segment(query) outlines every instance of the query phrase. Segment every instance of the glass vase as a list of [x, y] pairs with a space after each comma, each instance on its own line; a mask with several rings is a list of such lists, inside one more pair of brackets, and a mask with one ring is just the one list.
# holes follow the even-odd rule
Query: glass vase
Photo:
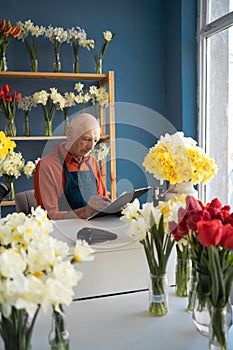
[[73, 69], [73, 73], [80, 73], [80, 68], [78, 56], [75, 56], [74, 60]]
[[[198, 279], [196, 299], [192, 317], [197, 329], [201, 334], [205, 336], [209, 336], [210, 323], [211, 319], [211, 313], [209, 297], [209, 285], [210, 281], [209, 279], [209, 275], [199, 272], [198, 275]], [[227, 329], [231, 328], [232, 322], [232, 309], [230, 299], [226, 306], [226, 319]]]
[[66, 131], [69, 124], [69, 120], [68, 117], [69, 111], [68, 107], [64, 107], [66, 108], [63, 108], [64, 122], [64, 135], [66, 135]]
[[45, 119], [44, 124], [44, 135], [47, 136], [52, 136], [53, 131], [52, 122], [52, 118], [51, 120]]
[[149, 311], [151, 315], [156, 316], [163, 316], [167, 314], [168, 312], [168, 283], [167, 274], [160, 275], [156, 275], [150, 274], [149, 295]]
[[177, 258], [176, 265], [176, 295], [180, 297], [187, 297], [188, 295], [188, 284], [190, 280], [191, 274], [191, 260], [189, 259]]
[[54, 67], [54, 72], [58, 72], [57, 73], [61, 71], [61, 65], [60, 56], [59, 52], [56, 52], [55, 50], [55, 54]]
[[13, 175], [9, 175], [5, 174], [4, 176], [7, 187], [11, 190], [10, 191], [7, 198], [9, 201], [13, 201], [15, 198], [15, 189], [14, 185], [15, 177]]
[[0, 47], [0, 71], [7, 71], [8, 67], [7, 66], [6, 51], [7, 50], [3, 47]]
[[32, 319], [30, 318], [25, 309], [19, 309], [19, 310], [14, 307], [12, 307], [9, 317], [2, 315], [1, 320], [1, 335], [4, 345], [4, 350], [32, 350], [31, 340], [33, 333], [35, 322], [40, 308], [39, 305]]
[[50, 350], [69, 350], [70, 348], [70, 342], [69, 333], [65, 327], [64, 317], [61, 308], [61, 313], [56, 311], [53, 308], [52, 321], [52, 329], [49, 335], [49, 340]]
[[6, 118], [5, 131], [6, 136], [12, 137], [16, 136], [17, 132], [16, 125], [14, 120], [14, 116], [9, 117], [11, 118], [8, 117]]
[[227, 308], [225, 307], [222, 308], [218, 307], [214, 307], [212, 306], [210, 310], [210, 314], [209, 333], [209, 350], [227, 350], [227, 329], [228, 331], [227, 322]]
[[196, 327], [198, 331], [202, 334], [208, 337], [209, 329], [210, 316], [209, 311], [209, 288], [210, 280], [209, 275], [201, 272], [198, 272], [197, 279], [198, 277], [197, 287], [197, 291], [195, 303], [192, 317]]
[[36, 58], [32, 58], [30, 59], [31, 63], [31, 71], [34, 72], [38, 72], [38, 60]]
[[193, 313], [194, 308], [196, 299], [197, 291], [198, 278], [197, 271], [195, 264], [196, 263], [192, 260], [191, 259], [191, 264], [192, 266], [191, 271], [191, 275], [190, 280], [188, 284], [188, 304], [186, 310], [187, 311], [191, 313]]
[[30, 130], [29, 119], [28, 117], [29, 111], [24, 111], [24, 136], [30, 136]]
[[96, 74], [102, 74], [102, 59], [99, 59], [96, 63]]

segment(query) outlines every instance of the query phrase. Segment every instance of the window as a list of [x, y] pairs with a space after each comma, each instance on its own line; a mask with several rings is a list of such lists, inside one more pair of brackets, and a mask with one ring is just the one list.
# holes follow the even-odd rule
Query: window
[[199, 110], [198, 135], [199, 143], [215, 160], [218, 166], [218, 173], [206, 186], [200, 186], [200, 197], [206, 202], [210, 201], [212, 198], [217, 197], [225, 204], [230, 204], [233, 208], [233, 11], [233, 0], [199, 0], [199, 31], [198, 35], [199, 39]]

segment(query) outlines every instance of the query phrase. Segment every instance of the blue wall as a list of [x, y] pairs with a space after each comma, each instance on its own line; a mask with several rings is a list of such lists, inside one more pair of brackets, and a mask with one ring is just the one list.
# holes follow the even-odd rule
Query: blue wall
[[[21, 2], [13, 1], [1, 4], [1, 18], [10, 19], [14, 25], [18, 20], [24, 21], [30, 19], [36, 24], [47, 26], [60, 26], [67, 28], [78, 25], [86, 30], [88, 37], [96, 39], [98, 46], [102, 41], [102, 32], [107, 29], [117, 34], [107, 49], [103, 64], [103, 71], [115, 70], [116, 125], [117, 147], [117, 173], [118, 193], [128, 187], [138, 187], [149, 184], [153, 186], [157, 182], [145, 172], [140, 165], [149, 148], [154, 144], [161, 133], [170, 132], [183, 129], [186, 135], [196, 137], [196, 72], [195, 67], [196, 61], [196, 42], [195, 38], [196, 26], [196, 0], [120, 0], [113, 2], [106, 0], [97, 0], [82, 1], [78, 0], [54, 1], [42, 0], [38, 2], [27, 0]], [[7, 56], [9, 70], [29, 70], [29, 61], [25, 45], [15, 40], [10, 43]], [[53, 71], [53, 49], [51, 43], [46, 39], [41, 39], [39, 50], [39, 71]], [[43, 88], [51, 87], [51, 82], [25, 81], [0, 81], [1, 86], [6, 82], [11, 83], [13, 88], [27, 94]], [[31, 159], [42, 154], [44, 146], [41, 142], [26, 143], [21, 141], [17, 148], [22, 151], [26, 159]], [[73, 58], [71, 47], [67, 44], [63, 44], [61, 50], [62, 71], [72, 71]], [[88, 51], [80, 50], [81, 72], [94, 72], [94, 60]], [[40, 134], [43, 129], [43, 118], [41, 114], [38, 119], [39, 106], [30, 115], [31, 128], [34, 135]], [[32, 187], [32, 180], [27, 180], [22, 176], [16, 183], [16, 192]], [[16, 122], [18, 130], [18, 134], [22, 134], [22, 111], [18, 111]], [[73, 83], [66, 83], [60, 87], [67, 91], [73, 89]], [[55, 124], [59, 124], [62, 120], [62, 113], [57, 113]], [[0, 127], [4, 129], [4, 119], [0, 114]]]

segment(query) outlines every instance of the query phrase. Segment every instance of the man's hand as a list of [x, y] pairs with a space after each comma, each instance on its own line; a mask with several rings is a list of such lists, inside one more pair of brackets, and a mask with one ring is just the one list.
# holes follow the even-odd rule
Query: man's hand
[[70, 212], [67, 213], [64, 218], [67, 219], [76, 218], [78, 217], [82, 219], [86, 219], [91, 216], [100, 211], [107, 206], [108, 206], [111, 201], [108, 197], [107, 197], [95, 195], [93, 196], [91, 196], [89, 201], [87, 205], [86, 206], [82, 208], [76, 209], [74, 211]]

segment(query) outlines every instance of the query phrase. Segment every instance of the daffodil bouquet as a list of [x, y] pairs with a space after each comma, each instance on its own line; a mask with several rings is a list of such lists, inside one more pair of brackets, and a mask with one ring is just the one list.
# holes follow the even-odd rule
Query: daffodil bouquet
[[99, 54], [98, 54], [95, 41], [93, 41], [93, 47], [92, 51], [93, 57], [95, 61], [96, 67], [96, 74], [102, 74], [102, 61], [107, 48], [111, 40], [114, 38], [115, 34], [108, 30], [106, 30], [103, 34], [104, 40], [101, 48]]
[[35, 104], [41, 104], [42, 110], [44, 115], [45, 127], [45, 136], [52, 136], [53, 129], [52, 126], [53, 118], [56, 111], [57, 110], [62, 110], [65, 106], [65, 98], [59, 93], [57, 88], [53, 87], [54, 88], [50, 88], [50, 93], [49, 93], [45, 90], [38, 91], [33, 94], [33, 100]]
[[27, 350], [31, 349], [31, 338], [36, 319], [40, 308], [46, 313], [51, 308], [62, 315], [61, 305], [70, 305], [74, 295], [74, 288], [82, 277], [82, 273], [78, 271], [74, 268], [74, 263], [81, 261], [88, 261], [93, 260], [93, 251], [85, 241], [78, 241], [75, 248], [73, 258], [69, 260], [69, 248], [67, 244], [53, 238], [49, 235], [53, 230], [53, 222], [48, 219], [47, 212], [38, 207], [36, 209], [32, 208], [32, 213], [26, 216], [24, 213], [13, 213], [0, 220], [0, 280], [1, 284], [0, 297], [0, 334], [7, 350], [18, 350], [22, 349]]
[[167, 295], [167, 288], [162, 277], [161, 276], [166, 275], [166, 270], [168, 261], [175, 242], [168, 229], [168, 223], [177, 216], [178, 208], [184, 204], [177, 200], [175, 201], [161, 202], [159, 208], [153, 206], [153, 203], [146, 203], [142, 205], [142, 209], [140, 209], [140, 204], [137, 198], [133, 202], [128, 204], [122, 211], [121, 220], [129, 224], [128, 234], [135, 239], [140, 241], [144, 248], [150, 274], [152, 286], [152, 297], [150, 303], [149, 309], [151, 313], [156, 316], [160, 316], [164, 315], [168, 312]]
[[29, 56], [31, 64], [31, 70], [35, 72], [39, 71], [38, 70], [38, 39], [39, 37], [44, 35], [45, 33], [46, 28], [42, 26], [34, 25], [32, 21], [30, 19], [24, 22], [24, 23], [20, 21], [17, 22], [17, 26], [21, 29], [21, 33], [18, 39], [25, 43]]
[[198, 146], [196, 141], [189, 137], [184, 137], [183, 132], [177, 132], [172, 135], [166, 134], [165, 136], [161, 136], [156, 145], [150, 149], [143, 162], [143, 166], [158, 179], [162, 182], [166, 180], [170, 182], [170, 184], [175, 184], [183, 182], [191, 182], [195, 184], [201, 183], [205, 184], [213, 177], [217, 170], [217, 167], [214, 160], [210, 156], [206, 154], [202, 148]]

